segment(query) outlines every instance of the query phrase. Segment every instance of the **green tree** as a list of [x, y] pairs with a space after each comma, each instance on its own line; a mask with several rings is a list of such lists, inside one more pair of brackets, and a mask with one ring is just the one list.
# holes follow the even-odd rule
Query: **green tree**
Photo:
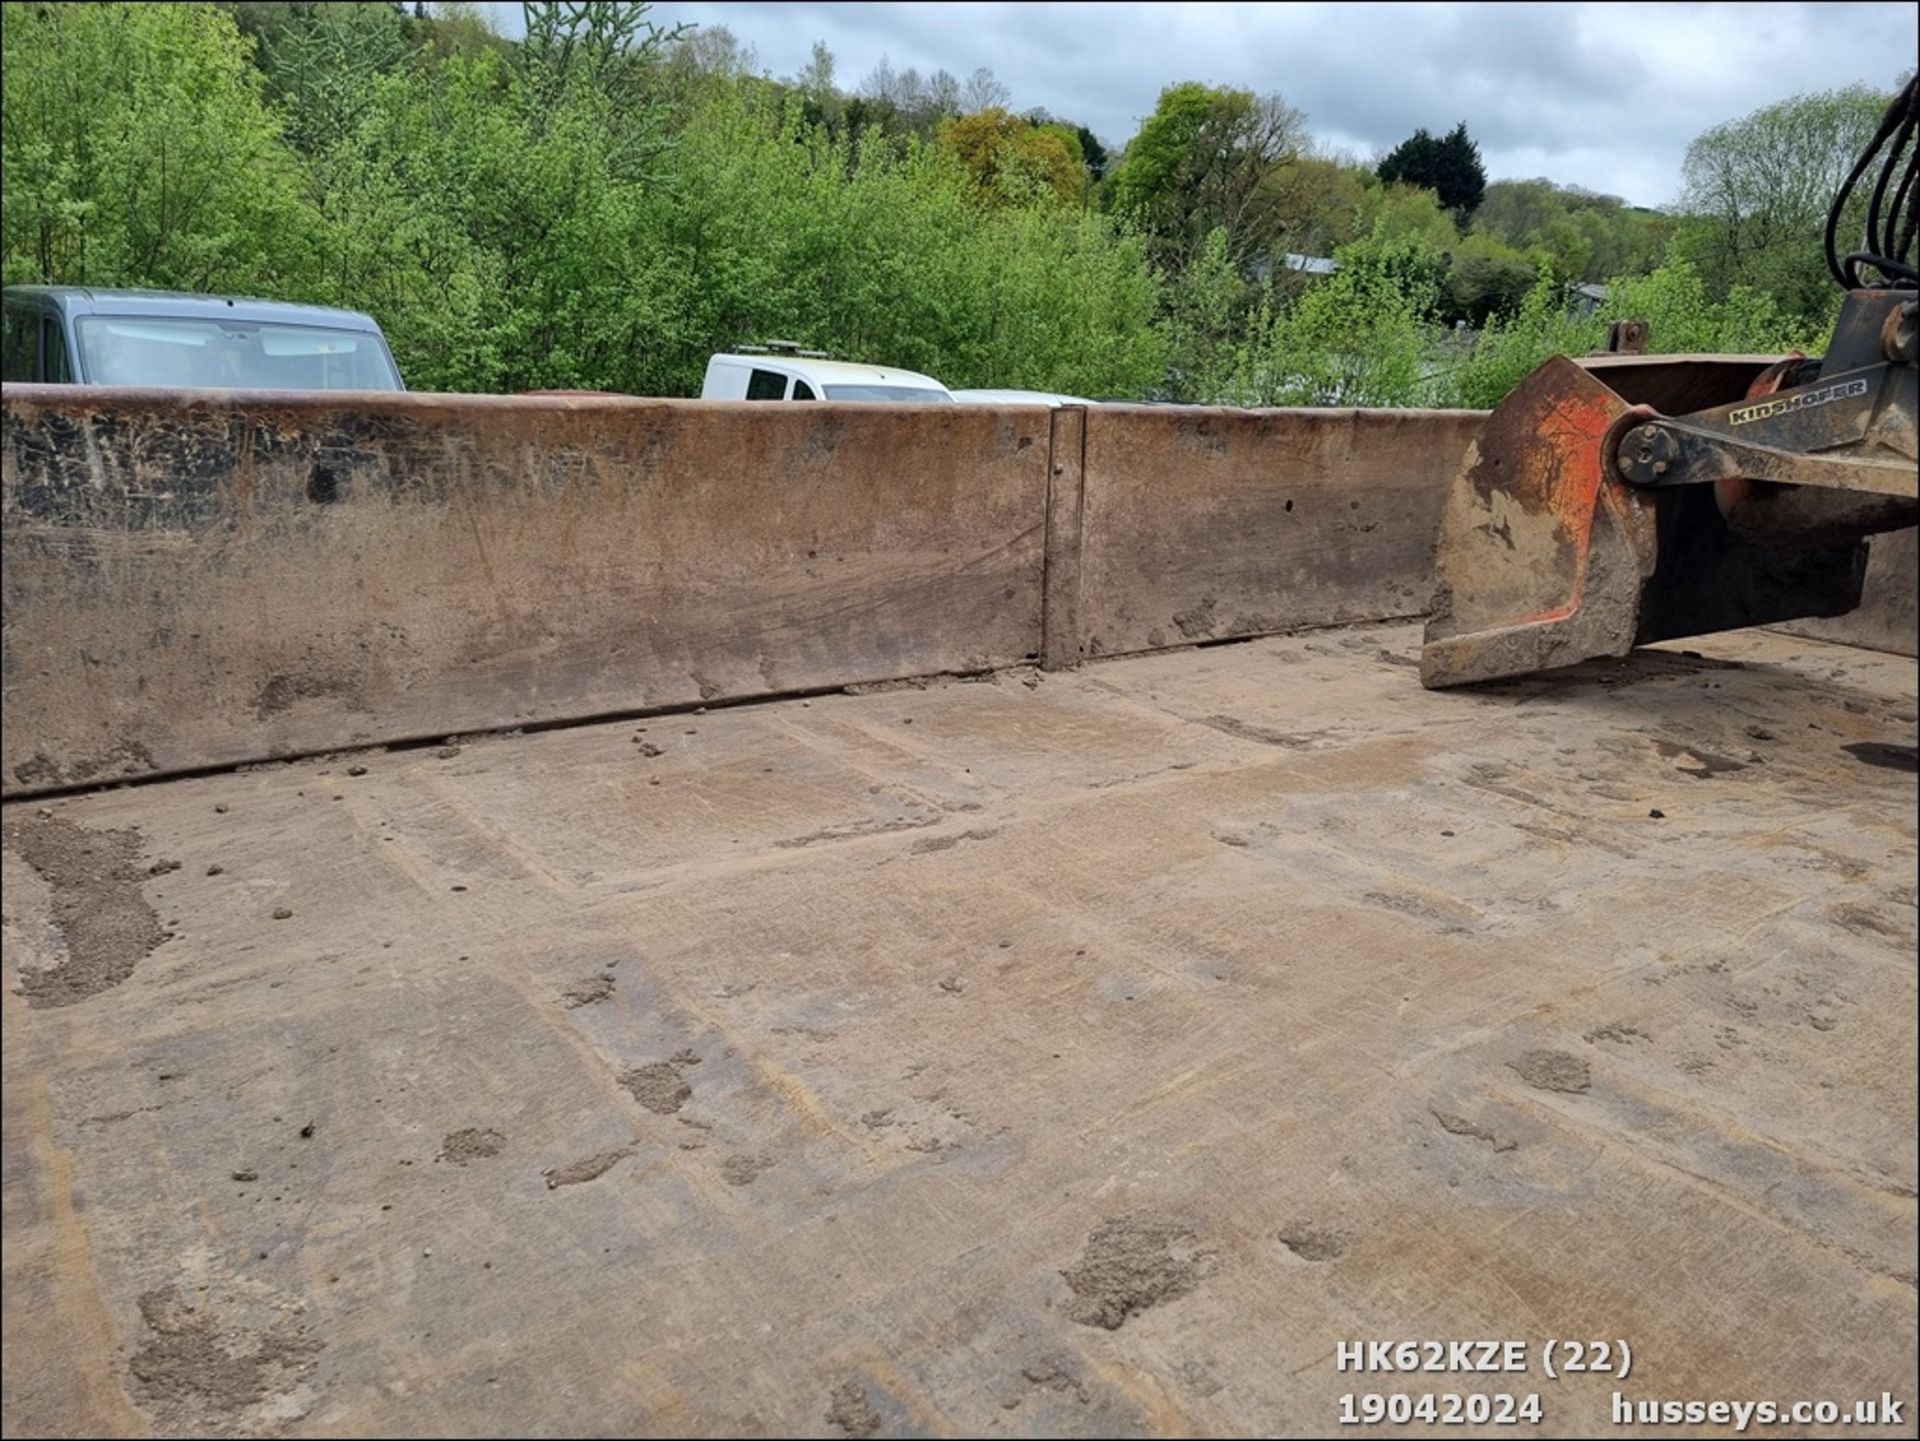
[[[1336, 248], [1368, 234], [1372, 227], [1368, 217], [1369, 193], [1381, 189], [1366, 171], [1334, 158], [1304, 153], [1276, 167], [1267, 184], [1281, 242], [1285, 251], [1312, 257], [1329, 257]], [[1276, 269], [1276, 276], [1284, 277], [1291, 273]]]
[[1553, 273], [1563, 276], [1584, 279], [1592, 273], [1595, 256], [1595, 238], [1588, 227], [1581, 224], [1580, 214], [1564, 211], [1550, 220], [1534, 238], [1535, 248], [1544, 254], [1545, 261]]
[[1568, 196], [1553, 181], [1543, 178], [1491, 182], [1476, 213], [1476, 223], [1488, 233], [1509, 246], [1523, 249], [1531, 245], [1540, 232], [1569, 208]]
[[1491, 316], [1468, 354], [1448, 371], [1438, 398], [1445, 403], [1467, 408], [1490, 408], [1498, 404], [1524, 377], [1553, 354], [1588, 354], [1604, 343], [1606, 326], [1595, 317], [1572, 314], [1568, 307], [1567, 283], [1545, 268], [1513, 314]]
[[1025, 202], [1045, 195], [1062, 203], [1079, 203], [1087, 189], [1088, 177], [1075, 133], [1066, 127], [1037, 125], [996, 106], [944, 122], [937, 134], [937, 148], [960, 164], [983, 202], [995, 205]]
[[1488, 184], [1477, 146], [1471, 139], [1463, 121], [1444, 137], [1436, 138], [1422, 128], [1387, 155], [1378, 166], [1379, 178], [1388, 183], [1404, 183], [1435, 191], [1442, 206], [1464, 223], [1480, 204]]
[[508, 391], [533, 388], [630, 388], [638, 356], [653, 344], [668, 260], [645, 242], [648, 206], [669, 191], [671, 151], [658, 127], [657, 107], [624, 61], [586, 47], [526, 55], [517, 69], [492, 52], [380, 78], [367, 119], [315, 169], [329, 223], [324, 237], [329, 297], [368, 308], [385, 321], [404, 370], [423, 388]]
[[7, 3], [0, 26], [0, 173], [4, 174], [5, 204], [0, 226], [0, 261], [6, 280], [302, 293], [311, 285], [314, 214], [303, 197], [299, 165], [263, 99], [261, 77], [250, 61], [251, 44], [225, 12], [204, 4], [143, 5]]
[[1461, 240], [1454, 250], [1442, 291], [1441, 317], [1448, 322], [1463, 321], [1477, 329], [1494, 315], [1506, 314], [1518, 308], [1537, 280], [1537, 268], [1526, 255], [1481, 230]]
[[809, 126], [799, 103], [771, 117], [760, 99], [739, 93], [690, 116], [674, 155], [675, 185], [650, 201], [646, 245], [671, 263], [670, 306], [649, 384], [662, 394], [696, 389], [707, 352], [774, 334], [791, 336], [845, 357], [914, 366], [955, 385], [1027, 386], [1099, 395], [1143, 394], [1165, 369], [1165, 346], [1154, 324], [1160, 288], [1147, 266], [1143, 243], [1107, 216], [1059, 205], [1053, 196], [983, 207], [973, 181], [948, 153], [870, 130], [854, 138]]
[[1441, 184], [1437, 187], [1443, 204], [1464, 222], [1475, 212], [1484, 197], [1487, 179], [1479, 148], [1469, 135], [1464, 120], [1442, 140], [1443, 171]]
[[1612, 276], [1646, 273], [1660, 263], [1672, 234], [1671, 218], [1659, 212], [1629, 206], [1618, 197], [1540, 179], [1492, 182], [1474, 219], [1475, 230], [1515, 250], [1533, 252], [1559, 274], [1572, 280], [1603, 281]]
[[439, 62], [455, 55], [470, 59], [490, 51], [503, 56], [511, 51], [512, 43], [495, 30], [486, 11], [471, 0], [435, 0], [430, 11], [421, 16], [416, 6], [416, 33], [421, 34], [430, 48], [432, 60]]
[[827, 133], [837, 135], [845, 129], [847, 100], [836, 84], [836, 59], [824, 42], [814, 41], [808, 64], [784, 82], [786, 89], [801, 103], [803, 119], [808, 127], [822, 127]]
[[1111, 177], [1111, 204], [1153, 238], [1156, 260], [1176, 270], [1197, 254], [1215, 229], [1224, 229], [1235, 263], [1244, 267], [1274, 251], [1282, 219], [1275, 206], [1274, 171], [1301, 153], [1306, 141], [1305, 116], [1278, 98], [1186, 82], [1163, 89], [1155, 111], [1129, 145]]
[[1032, 124], [1060, 137], [1070, 152], [1087, 170], [1090, 181], [1097, 184], [1106, 174], [1110, 162], [1107, 149], [1088, 127], [1054, 115], [1042, 107], [1024, 112]]
[[1083, 125], [1075, 125], [1074, 130], [1080, 144], [1081, 154], [1093, 180], [1097, 182], [1103, 179], [1107, 173], [1111, 161], [1108, 149], [1090, 129]]
[[709, 25], [688, 29], [664, 47], [666, 65], [683, 84], [696, 78], [709, 78], [723, 81], [736, 82], [755, 73], [759, 64], [757, 54], [752, 45], [744, 44], [726, 25]]
[[1377, 234], [1387, 239], [1415, 244], [1443, 256], [1457, 240], [1458, 233], [1453, 220], [1442, 207], [1436, 192], [1397, 182], [1383, 184], [1376, 182], [1364, 194], [1360, 209], [1361, 238]]
[[1825, 316], [1837, 303], [1820, 240], [1831, 201], [1865, 141], [1870, 138], [1891, 97], [1864, 85], [1795, 96], [1707, 130], [1690, 144], [1683, 165], [1682, 221], [1675, 239], [1676, 253], [1696, 267], [1715, 296], [1725, 296], [1737, 285], [1769, 294], [1783, 309], [1810, 319]]
[[340, 4], [298, 4], [286, 7], [287, 13], [264, 32], [258, 57], [267, 80], [267, 93], [281, 115], [286, 136], [299, 148], [310, 153], [323, 151], [355, 128], [372, 96], [374, 77], [397, 67], [413, 49], [412, 23], [392, 3], [344, 3]]
[[1644, 276], [1616, 278], [1610, 285], [1607, 301], [1600, 313], [1601, 320], [1637, 318], [1648, 321], [1649, 348], [1652, 353], [1782, 353], [1795, 349], [1817, 353], [1823, 346], [1823, 335], [1832, 317], [1823, 315], [1814, 324], [1785, 310], [1767, 294], [1736, 285], [1724, 298], [1715, 299], [1704, 277], [1687, 260], [1675, 259]]

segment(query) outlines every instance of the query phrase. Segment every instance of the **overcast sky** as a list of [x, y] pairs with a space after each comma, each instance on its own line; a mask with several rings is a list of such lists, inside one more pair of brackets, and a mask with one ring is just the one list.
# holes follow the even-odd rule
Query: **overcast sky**
[[[1464, 118], [1493, 179], [1544, 176], [1658, 206], [1675, 198], [1684, 147], [1703, 128], [1795, 93], [1865, 82], [1884, 88], [1914, 60], [1920, 3], [1587, 4], [1479, 3], [1385, 4], [679, 3], [657, 4], [659, 19], [727, 26], [774, 77], [797, 73], [817, 39], [833, 50], [841, 88], [854, 88], [885, 55], [895, 70], [945, 68], [962, 79], [985, 65], [1010, 89], [1015, 109], [1042, 108], [1085, 125], [1117, 148], [1133, 135], [1164, 85], [1188, 79], [1278, 94], [1305, 111], [1320, 142], [1365, 156], [1389, 148], [1421, 125], [1439, 133]], [[521, 33], [518, 4], [495, 4], [504, 31]]]

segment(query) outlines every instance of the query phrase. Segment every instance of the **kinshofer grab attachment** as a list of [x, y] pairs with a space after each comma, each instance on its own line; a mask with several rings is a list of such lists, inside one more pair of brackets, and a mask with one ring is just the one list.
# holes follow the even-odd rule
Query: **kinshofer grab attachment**
[[[1796, 618], [1844, 614], [1859, 604], [1867, 535], [1920, 522], [1916, 485], [1917, 311], [1914, 270], [1916, 89], [1910, 80], [1836, 198], [1828, 230], [1829, 268], [1848, 290], [1825, 358], [1604, 355], [1577, 361], [1557, 356], [1533, 371], [1490, 416], [1448, 495], [1437, 561], [1440, 588], [1422, 656], [1421, 683], [1433, 689], [1623, 654], [1639, 644]], [[1832, 242], [1848, 197], [1877, 154], [1890, 144], [1866, 212], [1866, 248], [1839, 258]]]

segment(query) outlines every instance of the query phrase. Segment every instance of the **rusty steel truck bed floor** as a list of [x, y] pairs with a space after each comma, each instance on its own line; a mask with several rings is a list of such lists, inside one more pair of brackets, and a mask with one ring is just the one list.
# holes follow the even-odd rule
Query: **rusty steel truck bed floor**
[[[1747, 632], [1463, 694], [1420, 690], [1413, 625], [1379, 625], [968, 682], [890, 688], [270, 767], [6, 806], [5, 1415], [7, 1432], [1063, 1434], [1326, 1433], [1346, 1391], [1539, 1392], [1549, 1433], [1606, 1427], [1610, 1396], [1842, 1400], [1910, 1386], [1915, 1366], [1915, 666], [1909, 658]], [[1524, 1340], [1527, 1375], [1339, 1373], [1342, 1340]], [[1629, 1342], [1632, 1375], [1545, 1378], [1536, 1357], [1549, 1337]]]

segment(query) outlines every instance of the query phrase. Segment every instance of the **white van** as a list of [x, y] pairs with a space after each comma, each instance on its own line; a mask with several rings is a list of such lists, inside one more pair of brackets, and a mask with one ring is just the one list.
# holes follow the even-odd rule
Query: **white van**
[[741, 352], [710, 357], [700, 398], [726, 400], [820, 400], [951, 404], [954, 399], [945, 386], [929, 376], [907, 370], [842, 362], [779, 341], [764, 347], [743, 347]]

